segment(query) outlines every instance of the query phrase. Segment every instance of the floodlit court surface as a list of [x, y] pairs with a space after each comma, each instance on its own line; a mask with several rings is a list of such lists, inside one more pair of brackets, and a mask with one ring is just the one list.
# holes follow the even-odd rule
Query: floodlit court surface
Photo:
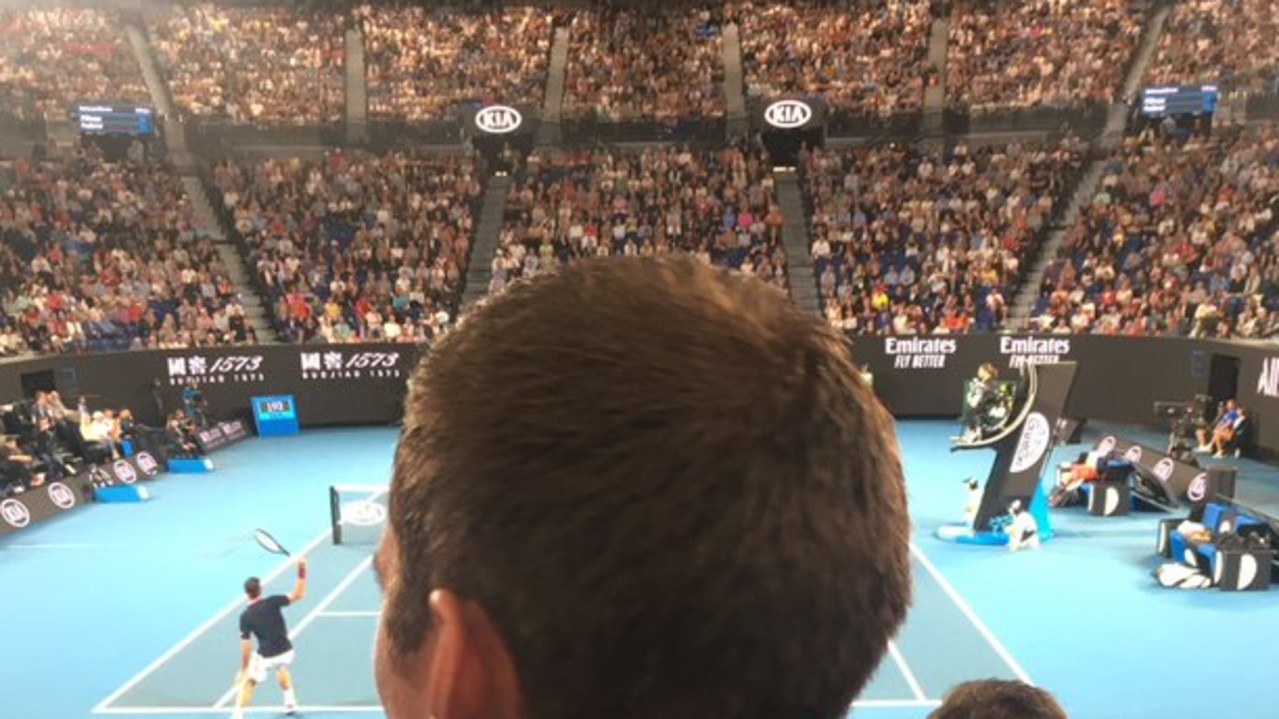
[[[299, 654], [293, 668], [304, 716], [381, 718], [372, 672], [372, 647], [380, 598], [370, 570], [371, 541], [335, 546], [329, 538], [329, 484], [386, 484], [395, 436], [393, 428], [308, 431], [299, 437], [251, 440], [213, 455], [218, 470], [208, 475], [169, 475], [150, 486], [155, 498], [144, 505], [96, 505], [0, 540], [0, 624], [6, 661], [0, 663], [0, 715], [8, 719], [87, 719], [102, 716], [179, 717], [227, 715], [238, 661], [240, 585], [249, 574], [263, 576], [269, 592], [287, 592], [293, 568], [253, 544], [252, 529], [266, 527], [296, 554], [305, 551], [310, 561], [308, 596], [286, 612]], [[970, 475], [985, 478], [993, 453], [948, 453], [954, 422], [899, 423], [915, 526], [912, 550], [916, 597], [908, 620], [873, 680], [852, 707], [852, 716], [875, 719], [924, 718], [953, 683], [983, 677], [1023, 678], [1053, 690], [1075, 718], [1211, 715], [1223, 719], [1273, 715], [1271, 648], [1279, 641], [1279, 590], [1249, 594], [1159, 589], [1151, 577], [1158, 513], [1096, 519], [1075, 508], [1053, 513], [1057, 537], [1035, 553], [956, 545], [934, 539], [935, 527], [958, 518], [965, 498], [961, 480]], [[1274, 471], [1244, 460], [1241, 465], [1240, 498], [1273, 512], [1279, 505], [1279, 484], [1265, 478]], [[253, 716], [280, 714], [280, 691], [269, 681], [258, 690]], [[1080, 451], [1072, 447], [1058, 450], [1057, 462]]]

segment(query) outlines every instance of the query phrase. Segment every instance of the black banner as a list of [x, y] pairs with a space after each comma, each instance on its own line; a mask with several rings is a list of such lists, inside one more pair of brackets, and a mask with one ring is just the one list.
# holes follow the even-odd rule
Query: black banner
[[246, 439], [250, 436], [246, 422], [242, 420], [233, 420], [215, 423], [196, 432], [196, 441], [204, 453], [208, 453]]
[[50, 481], [17, 495], [0, 501], [0, 536], [22, 529], [85, 504], [92, 500], [92, 486], [86, 473], [66, 480]]
[[149, 481], [155, 479], [166, 470], [159, 460], [148, 451], [140, 451], [132, 455], [101, 465], [96, 465], [84, 473], [91, 485], [96, 487], [134, 484], [140, 481]]

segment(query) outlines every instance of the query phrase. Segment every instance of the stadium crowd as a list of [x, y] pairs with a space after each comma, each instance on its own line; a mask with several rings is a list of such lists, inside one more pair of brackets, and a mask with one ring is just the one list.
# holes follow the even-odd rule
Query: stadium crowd
[[955, 5], [951, 18], [946, 85], [948, 105], [977, 110], [1042, 107], [1066, 107], [1087, 101], [1111, 102], [1119, 95], [1125, 74], [1141, 36], [1145, 19], [1137, 4], [1122, 0], [1029, 0], [1025, 2], [992, 4], [981, 0], [963, 0]]
[[740, 24], [744, 78], [748, 97], [770, 96], [788, 93], [820, 94], [833, 109], [879, 114], [918, 110], [922, 105], [924, 87], [937, 79], [937, 70], [927, 62], [928, 41], [932, 20], [930, 0], [885, 0], [865, 9], [866, 3], [855, 0], [800, 0], [796, 2], [756, 2], [748, 0], [730, 5], [730, 11]]
[[102, 94], [109, 88], [111, 100], [146, 101], [149, 96], [141, 71], [114, 13], [98, 10], [63, 8], [37, 9], [0, 9], [0, 113], [30, 120], [68, 116], [75, 102], [104, 99]]
[[345, 14], [278, 8], [227, 7], [205, 3], [169, 9], [148, 26], [155, 57], [167, 79], [174, 104], [197, 117], [243, 123], [276, 124], [306, 124], [339, 122], [345, 100], [343, 79]]
[[641, 152], [605, 151], [552, 154], [534, 153], [514, 175], [498, 249], [492, 261], [491, 291], [499, 291], [514, 281], [551, 271], [578, 258], [597, 256], [651, 256], [678, 252], [691, 253], [707, 262], [730, 267], [760, 278], [786, 292], [787, 286], [785, 252], [781, 244], [782, 218], [769, 165], [762, 149], [744, 144], [713, 151], [698, 151], [685, 147], [653, 148]]
[[541, 107], [547, 78], [554, 13], [535, 7], [491, 7], [480, 2], [453, 8], [391, 7], [364, 6], [355, 11], [364, 35], [370, 115], [415, 121], [455, 118], [460, 105], [497, 103]]
[[674, 121], [723, 116], [725, 109], [722, 37], [723, 5], [706, 4], [666, 8], [658, 14], [645, 7], [618, 7], [604, 6], [576, 11], [570, 20], [570, 41], [565, 78], [563, 113], [566, 118], [598, 118], [610, 121]]
[[1274, 40], [1279, 30], [1279, 17], [1271, 0], [1182, 0], [1175, 5], [1165, 24], [1146, 74], [1146, 81], [1151, 84], [1168, 84], [1220, 82], [1232, 91], [1273, 92], [1279, 89], [1279, 45]]
[[1086, 146], [1080, 139], [1069, 137], [1051, 145], [958, 146], [946, 153], [899, 145], [865, 146], [843, 151], [813, 150], [802, 160], [815, 272], [827, 319], [835, 326], [859, 334], [957, 333], [997, 329], [1007, 319], [1009, 292], [1018, 287], [1027, 258], [1054, 219], [1063, 196], [1072, 188], [1082, 167]]
[[255, 338], [209, 236], [193, 224], [191, 205], [177, 177], [160, 165], [134, 161], [108, 162], [90, 145], [71, 159], [38, 163], [21, 159], [0, 164], [0, 185], [7, 188], [0, 200], [0, 284], [4, 289], [4, 352], [11, 353], [198, 346], [252, 342]]
[[1275, 246], [1279, 200], [1279, 129], [1269, 124], [1258, 131], [1220, 130], [1212, 137], [1164, 138], [1151, 133], [1127, 138], [1108, 161], [1097, 194], [1068, 233], [1064, 247], [1043, 278], [1041, 300], [1034, 327], [1045, 331], [1114, 334], [1172, 334], [1196, 337], [1267, 337], [1279, 330], [1279, 262]]
[[269, 159], [256, 162], [222, 161], [213, 171], [223, 204], [250, 248], [249, 260], [270, 296], [278, 329], [289, 341], [426, 341], [445, 330], [456, 317], [460, 290], [471, 248], [474, 209], [483, 191], [475, 163], [459, 157], [422, 159], [404, 154], [350, 156], [334, 150], [320, 160]]

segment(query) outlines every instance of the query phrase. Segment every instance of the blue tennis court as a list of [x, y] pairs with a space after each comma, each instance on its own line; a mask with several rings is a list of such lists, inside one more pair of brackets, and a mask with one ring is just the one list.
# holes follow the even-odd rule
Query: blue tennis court
[[[250, 537], [254, 527], [269, 527], [291, 549], [305, 548], [311, 568], [308, 596], [288, 613], [299, 651], [294, 671], [303, 713], [339, 717], [382, 717], [372, 676], [372, 649], [379, 602], [370, 567], [372, 541], [335, 545], [329, 539], [328, 485], [387, 483], [395, 432], [391, 428], [310, 431], [298, 437], [254, 440], [215, 454], [216, 473], [168, 477], [152, 485], [155, 499], [143, 505], [98, 505], [5, 538], [0, 547], [0, 598], [7, 647], [19, 647], [23, 660], [0, 665], [0, 689], [7, 715], [24, 719], [87, 719], [95, 715], [174, 717], [228, 714], [238, 655], [237, 622], [244, 576], [262, 575], [269, 591], [287, 591], [293, 577], [290, 566], [259, 550]], [[967, 679], [987, 677], [1021, 678], [1050, 687], [1077, 718], [1210, 713], [1220, 718], [1264, 715], [1274, 703], [1272, 693], [1260, 679], [1267, 647], [1279, 638], [1279, 623], [1264, 621], [1279, 605], [1275, 593], [1237, 594], [1160, 590], [1152, 582], [1155, 514], [1100, 520], [1067, 509], [1054, 517], [1061, 536], [1036, 553], [951, 545], [932, 538], [933, 527], [958, 517], [964, 499], [959, 482], [967, 475], [984, 476], [991, 457], [977, 453], [951, 456], [945, 449], [951, 422], [904, 422], [898, 427], [907, 465], [915, 527], [914, 564], [916, 599], [907, 623], [873, 681], [852, 708], [854, 717], [924, 718], [950, 685]], [[1236, 644], [1231, 662], [1258, 676], [1225, 696], [1204, 694], [1197, 683], [1177, 680], [1191, 625], [1195, 631], [1253, 638]], [[254, 716], [273, 716], [282, 711], [279, 689], [267, 682], [258, 690]]]

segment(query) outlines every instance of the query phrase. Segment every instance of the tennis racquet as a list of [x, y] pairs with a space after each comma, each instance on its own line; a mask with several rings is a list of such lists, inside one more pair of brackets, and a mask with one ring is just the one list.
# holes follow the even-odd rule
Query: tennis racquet
[[277, 540], [268, 532], [259, 528], [254, 531], [254, 539], [262, 548], [268, 552], [275, 554], [280, 554], [286, 556], [291, 556], [289, 551]]

